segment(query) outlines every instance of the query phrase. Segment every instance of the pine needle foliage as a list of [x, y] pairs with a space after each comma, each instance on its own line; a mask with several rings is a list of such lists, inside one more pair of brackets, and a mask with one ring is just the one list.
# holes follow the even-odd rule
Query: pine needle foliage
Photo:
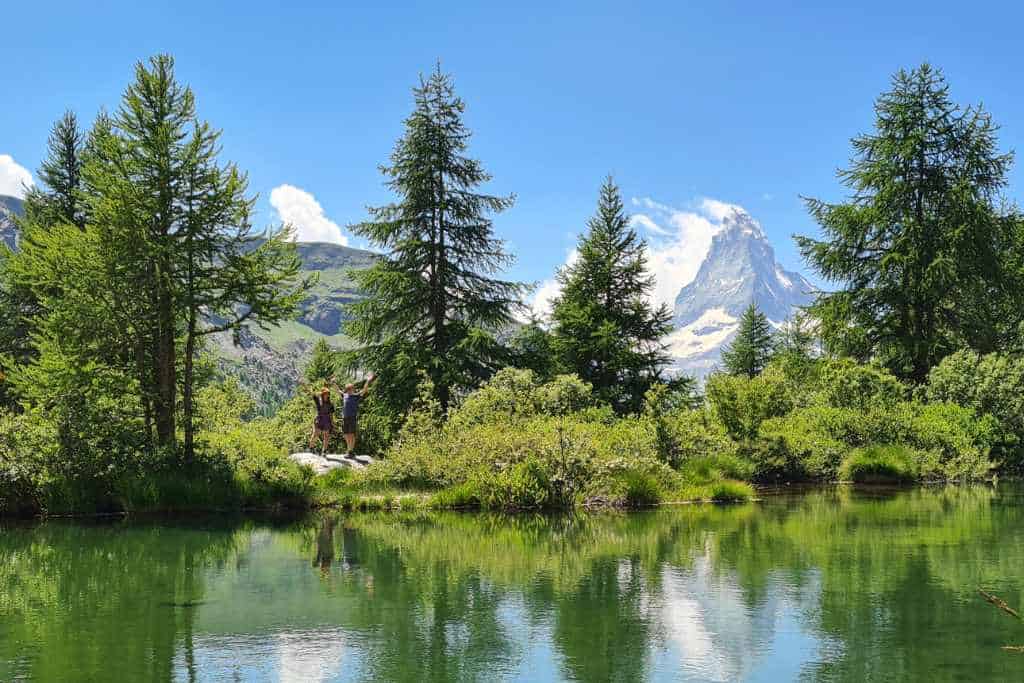
[[668, 360], [663, 338], [671, 329], [671, 314], [666, 305], [653, 306], [648, 297], [655, 284], [654, 277], [647, 269], [647, 246], [631, 226], [629, 217], [625, 212], [619, 189], [610, 176], [601, 187], [597, 209], [578, 245], [578, 258], [559, 272], [558, 279], [563, 289], [553, 303], [554, 347], [565, 368], [593, 386], [595, 393], [621, 413], [640, 411], [645, 392], [661, 380], [662, 371]]
[[880, 96], [875, 105], [875, 129], [852, 140], [854, 157], [849, 168], [839, 171], [838, 178], [852, 191], [849, 200], [834, 204], [807, 198], [807, 208], [820, 227], [824, 238], [797, 237], [805, 261], [838, 289], [820, 296], [810, 312], [820, 323], [822, 336], [828, 350], [863, 360], [878, 360], [899, 376], [920, 382], [943, 357], [964, 345], [983, 353], [1002, 347], [1016, 334], [1023, 315], [1021, 278], [1021, 217], [1001, 200], [1013, 156], [997, 151], [997, 126], [981, 107], [960, 108], [951, 98], [943, 73], [926, 64], [894, 75], [891, 90]]
[[373, 266], [356, 273], [356, 280], [368, 298], [352, 306], [346, 330], [362, 347], [347, 359], [349, 365], [371, 366], [381, 372], [381, 394], [401, 403], [412, 399], [419, 369], [425, 370], [433, 383], [438, 400], [445, 411], [455, 393], [476, 385], [502, 365], [507, 355], [495, 334], [511, 325], [525, 288], [496, 276], [513, 262], [502, 241], [495, 236], [491, 216], [512, 207], [514, 197], [480, 193], [477, 188], [492, 179], [479, 161], [466, 155], [471, 134], [463, 119], [465, 104], [455, 93], [453, 82], [439, 67], [413, 89], [414, 107], [387, 165], [381, 167], [388, 188], [398, 196], [395, 202], [369, 209], [369, 219], [350, 228], [387, 254]]

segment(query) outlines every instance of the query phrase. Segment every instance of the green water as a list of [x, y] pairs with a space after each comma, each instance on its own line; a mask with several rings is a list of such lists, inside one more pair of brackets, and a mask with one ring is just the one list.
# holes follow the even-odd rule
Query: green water
[[1006, 486], [870, 493], [841, 489], [765, 499], [762, 503], [732, 507], [688, 506], [641, 513], [603, 513], [559, 517], [462, 514], [327, 515], [282, 522], [211, 520], [43, 524], [0, 528], [0, 680], [92, 681], [235, 680], [329, 681], [568, 680], [594, 681], [678, 680], [1024, 680], [1024, 655], [1003, 652], [1004, 644], [1024, 644], [1024, 626], [980, 600], [975, 589], [981, 584], [1015, 605], [1024, 605], [1024, 487]]

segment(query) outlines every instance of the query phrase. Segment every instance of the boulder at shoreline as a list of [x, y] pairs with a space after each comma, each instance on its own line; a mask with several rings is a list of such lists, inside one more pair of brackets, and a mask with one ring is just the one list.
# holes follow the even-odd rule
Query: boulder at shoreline
[[309, 452], [292, 453], [289, 458], [298, 464], [311, 467], [318, 476], [336, 469], [346, 468], [353, 469], [363, 469], [375, 461], [370, 456], [358, 455], [352, 458], [339, 454], [328, 454], [324, 456]]

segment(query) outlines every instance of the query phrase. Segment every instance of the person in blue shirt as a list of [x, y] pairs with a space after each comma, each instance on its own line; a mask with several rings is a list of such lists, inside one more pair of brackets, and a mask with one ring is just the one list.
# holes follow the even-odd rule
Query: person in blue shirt
[[372, 371], [365, 381], [361, 390], [357, 392], [354, 384], [350, 383], [346, 385], [343, 396], [342, 417], [342, 431], [347, 447], [346, 457], [354, 457], [354, 450], [357, 438], [357, 427], [358, 413], [360, 402], [368, 393], [375, 376]]

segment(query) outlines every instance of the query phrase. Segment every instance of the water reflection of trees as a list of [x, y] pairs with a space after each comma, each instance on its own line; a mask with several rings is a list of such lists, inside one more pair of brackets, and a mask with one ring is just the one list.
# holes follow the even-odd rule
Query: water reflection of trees
[[[512, 671], [533, 679], [636, 680], [649, 677], [735, 680], [798, 656], [807, 661], [786, 675], [837, 680], [955, 678], [1021, 679], [1024, 659], [1003, 656], [997, 646], [1020, 638], [1015, 624], [976, 600], [973, 588], [982, 583], [1017, 605], [1024, 603], [1014, 580], [1024, 562], [1024, 508], [987, 488], [948, 488], [869, 496], [844, 489], [733, 507], [696, 506], [643, 513], [601, 513], [562, 516], [453, 514], [325, 515], [274, 529], [259, 525], [209, 530], [161, 525], [98, 527], [56, 524], [5, 531], [0, 538], [0, 679], [22, 675], [59, 680], [74, 670], [80, 678], [104, 680], [113, 666], [123, 680], [165, 680], [212, 663], [256, 659], [238, 654], [218, 661], [212, 653], [226, 643], [274, 642], [283, 665], [301, 660], [321, 676], [382, 680], [492, 680]], [[797, 635], [808, 651], [786, 651]]]
[[190, 660], [194, 614], [204, 595], [204, 577], [209, 566], [227, 561], [236, 548], [238, 535], [226, 529], [207, 530], [169, 526], [87, 525], [49, 523], [41, 526], [4, 528], [0, 536], [0, 679], [25, 678], [33, 680], [110, 680], [115, 671], [118, 680], [170, 680], [177, 647], [184, 651], [186, 669], [194, 664]]
[[[972, 677], [1020, 674], [1022, 664], [1008, 658], [976, 656], [985, 645], [970, 635], [986, 633], [996, 642], [1014, 627], [978, 605], [972, 594], [977, 584], [995, 585], [1019, 602], [1019, 587], [1005, 585], [1024, 562], [1021, 507], [1003, 505], [990, 488], [950, 488], [867, 495], [844, 490], [821, 492], [756, 506], [670, 510], [648, 514], [509, 518], [450, 515], [407, 517], [364, 516], [351, 519], [370, 545], [390, 546], [396, 552], [390, 574], [407, 572], [415, 591], [439, 597], [438, 587], [484, 576], [494, 584], [492, 599], [483, 604], [498, 610], [501, 594], [520, 594], [534, 623], [548, 620], [565, 675], [580, 680], [635, 680], [649, 674], [658, 650], [706, 661], [687, 663], [692, 674], [734, 680], [757, 668], [759, 658], [768, 657], [780, 614], [791, 612], [796, 623], [829, 652], [823, 663], [808, 661], [802, 675], [838, 679], [925, 677], [939, 669]], [[688, 606], [687, 622], [671, 623], [668, 608], [682, 602]], [[446, 606], [445, 617], [459, 623], [462, 607], [457, 599]], [[440, 638], [429, 643], [427, 661], [433, 661], [446, 646]], [[678, 631], [685, 626], [691, 640], [705, 638], [705, 647], [681, 642]], [[484, 621], [492, 631], [504, 627], [493, 619]], [[407, 654], [424, 655], [416, 645]], [[476, 621], [461, 621], [472, 630]]]

